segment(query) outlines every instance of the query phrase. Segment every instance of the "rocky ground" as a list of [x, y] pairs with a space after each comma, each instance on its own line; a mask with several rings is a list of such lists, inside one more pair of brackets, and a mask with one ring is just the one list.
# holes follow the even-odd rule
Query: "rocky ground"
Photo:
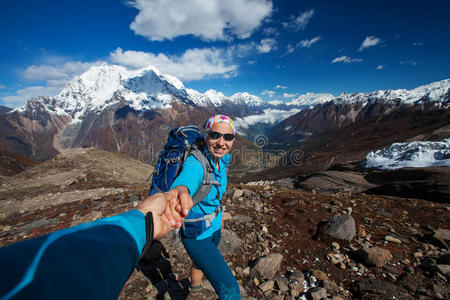
[[[230, 185], [224, 200], [226, 205], [225, 228], [220, 248], [241, 286], [244, 297], [250, 299], [448, 299], [450, 294], [449, 284], [450, 258], [448, 243], [450, 239], [449, 222], [450, 206], [447, 201], [435, 202], [409, 197], [371, 195], [347, 187], [343, 190], [295, 189], [293, 180], [286, 180], [257, 182]], [[152, 168], [124, 156], [91, 149], [79, 149], [59, 155], [54, 159], [11, 177], [2, 177], [0, 187], [0, 242], [1, 246], [70, 226], [123, 212], [133, 208], [149, 189], [145, 182]], [[120, 299], [183, 299], [187, 291], [187, 278], [190, 264], [182, 245], [171, 235], [162, 240], [165, 252], [155, 265], [143, 268], [142, 272], [134, 271], [120, 295]], [[149, 278], [145, 276], [153, 268], [159, 269]]]

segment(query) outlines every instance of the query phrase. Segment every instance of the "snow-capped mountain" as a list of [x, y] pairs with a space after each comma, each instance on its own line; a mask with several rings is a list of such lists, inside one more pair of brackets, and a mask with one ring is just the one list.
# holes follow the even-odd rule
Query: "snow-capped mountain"
[[439, 142], [420, 141], [405, 143], [395, 143], [390, 146], [380, 150], [369, 152], [363, 162], [363, 166], [367, 168], [376, 168], [386, 170], [391, 170], [406, 167], [415, 167], [450, 166], [450, 139]]
[[356, 93], [348, 94], [344, 92], [334, 99], [335, 102], [354, 103], [358, 103], [365, 105], [370, 102], [382, 99], [384, 101], [399, 101], [405, 104], [417, 104], [430, 101], [433, 102], [442, 103], [449, 102], [450, 79], [440, 81], [421, 86], [410, 90], [403, 89], [393, 90], [380, 90], [368, 93]]
[[[134, 109], [138, 110], [161, 109], [170, 107], [173, 101], [174, 97], [180, 101], [188, 104], [192, 103], [181, 81], [174, 77], [160, 72], [159, 70], [151, 66], [133, 71], [128, 70], [123, 67], [114, 65], [102, 64], [103, 65], [93, 67], [81, 75], [76, 77], [69, 82], [57, 96], [51, 97], [40, 97], [39, 99], [49, 111], [59, 114], [66, 114], [73, 118], [73, 122], [78, 122], [88, 113], [100, 112], [106, 108], [122, 101]], [[17, 109], [17, 111], [22, 112], [31, 108], [29, 102], [27, 104]]]
[[271, 136], [276, 139], [288, 136], [289, 137], [298, 136], [300, 142], [306, 136], [323, 132], [338, 130], [347, 126], [373, 118], [378, 119], [383, 118], [388, 119], [388, 115], [397, 118], [406, 114], [423, 114], [429, 111], [435, 111], [440, 109], [447, 110], [450, 106], [450, 79], [440, 81], [409, 90], [382, 90], [366, 93], [342, 94], [333, 100], [317, 105], [310, 109], [305, 109], [283, 121], [283, 122], [271, 130]]
[[[236, 119], [238, 130], [249, 138], [264, 133], [272, 141], [291, 145], [320, 133], [340, 130], [354, 123], [358, 131], [366, 132], [369, 125], [384, 118], [389, 128], [394, 128], [403, 135], [405, 125], [396, 125], [413, 123], [427, 132], [448, 123], [447, 115], [442, 113], [448, 111], [450, 79], [407, 91], [403, 90], [343, 95], [336, 98], [329, 94], [308, 93], [288, 102], [277, 103], [263, 101], [260, 97], [243, 92], [228, 97], [219, 91], [209, 90], [204, 93], [185, 88], [182, 82], [174, 77], [163, 73], [151, 66], [136, 70], [129, 70], [120, 66], [103, 64], [94, 67], [69, 82], [58, 95], [51, 97], [38, 97], [30, 99], [26, 105], [7, 113], [0, 114], [0, 142], [4, 149], [39, 160], [46, 160], [65, 148], [78, 147], [96, 147], [106, 150], [126, 153], [143, 161], [153, 158], [166, 141], [168, 131], [172, 128], [188, 124], [201, 125], [210, 114], [225, 113]], [[414, 127], [405, 137], [410, 137], [412, 133], [422, 133]], [[340, 141], [348, 141], [345, 135]]]

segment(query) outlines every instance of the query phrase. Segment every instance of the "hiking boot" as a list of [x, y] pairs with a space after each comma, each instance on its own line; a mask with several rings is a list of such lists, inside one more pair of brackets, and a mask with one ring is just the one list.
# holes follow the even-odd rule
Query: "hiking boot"
[[213, 291], [203, 288], [203, 284], [196, 288], [189, 288], [189, 292], [187, 297], [186, 300], [197, 300], [195, 299], [211, 300], [216, 299], [215, 294]]

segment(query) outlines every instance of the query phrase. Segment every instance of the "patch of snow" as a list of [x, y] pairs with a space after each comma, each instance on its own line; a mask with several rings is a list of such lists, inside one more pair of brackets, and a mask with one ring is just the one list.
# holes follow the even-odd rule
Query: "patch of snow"
[[395, 143], [388, 147], [383, 149], [368, 153], [362, 165], [367, 168], [377, 168], [385, 170], [389, 170], [406, 167], [415, 167], [450, 166], [450, 139], [447, 139], [441, 142], [421, 142], [399, 143]]
[[236, 126], [237, 133], [243, 134], [241, 129], [248, 129], [249, 127], [258, 123], [275, 124], [282, 121], [287, 118], [299, 112], [301, 109], [293, 109], [289, 111], [273, 109], [264, 109], [263, 114], [257, 115], [251, 115], [246, 117], [240, 118], [236, 118], [235, 122]]

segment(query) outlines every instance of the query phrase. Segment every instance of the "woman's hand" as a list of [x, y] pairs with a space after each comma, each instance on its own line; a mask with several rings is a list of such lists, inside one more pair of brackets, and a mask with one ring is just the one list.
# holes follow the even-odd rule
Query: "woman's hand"
[[180, 228], [185, 216], [188, 216], [184, 212], [189, 211], [193, 204], [188, 192], [188, 198], [184, 195], [179, 197], [173, 193], [157, 193], [143, 200], [137, 207], [145, 216], [150, 210], [153, 216], [154, 234], [153, 239], [159, 239], [165, 236], [169, 231], [175, 227]]
[[169, 207], [168, 211], [166, 209], [165, 215], [171, 224], [179, 229], [181, 227], [182, 219], [188, 215], [191, 208], [192, 208], [193, 204], [192, 200], [190, 196], [189, 191], [186, 186], [178, 186], [165, 193]]

